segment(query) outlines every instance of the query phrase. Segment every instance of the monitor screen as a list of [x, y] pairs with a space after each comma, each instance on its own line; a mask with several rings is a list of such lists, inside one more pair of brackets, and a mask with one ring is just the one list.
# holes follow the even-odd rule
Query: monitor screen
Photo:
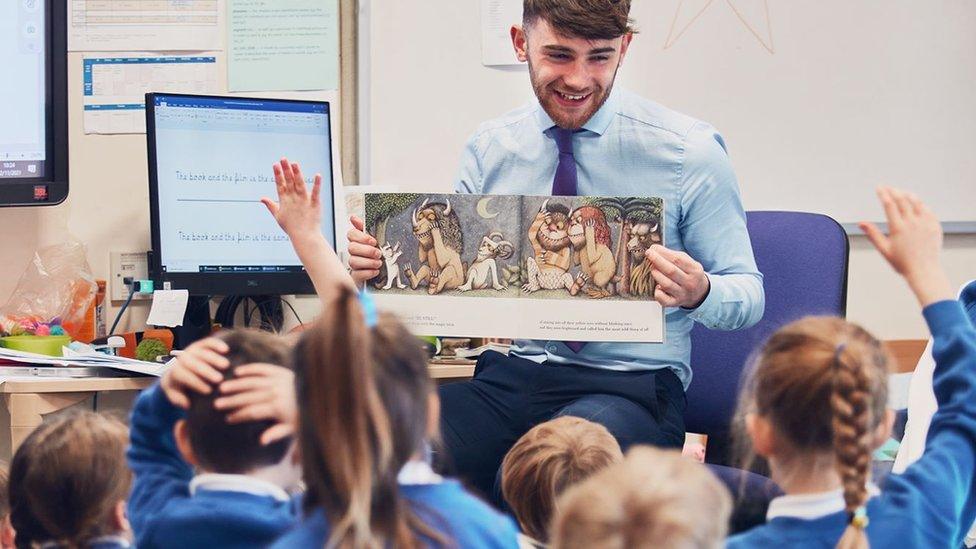
[[335, 246], [330, 120], [330, 105], [326, 102], [298, 101], [161, 94], [147, 95], [147, 140], [149, 145], [150, 183], [154, 276], [178, 288], [188, 288], [199, 294], [312, 293], [311, 285], [287, 237], [260, 201], [262, 197], [276, 198], [272, 167], [283, 155], [299, 163], [310, 184], [315, 173], [323, 174], [322, 204], [322, 229], [329, 243]]
[[[0, 58], [3, 62], [4, 80], [0, 87], [0, 205], [56, 204], [67, 196], [67, 156], [65, 82], [65, 16], [55, 17], [55, 10], [46, 3], [50, 0], [14, 0], [0, 2]], [[63, 10], [63, 3], [53, 2]]]

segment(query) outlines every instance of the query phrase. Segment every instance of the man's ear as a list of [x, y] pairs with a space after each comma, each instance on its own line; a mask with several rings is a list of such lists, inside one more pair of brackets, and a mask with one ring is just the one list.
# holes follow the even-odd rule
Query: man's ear
[[521, 62], [526, 62], [528, 59], [526, 34], [522, 26], [523, 25], [513, 25], [510, 30], [510, 33], [513, 45], [517, 58]]
[[628, 33], [623, 35], [621, 44], [620, 49], [620, 56], [618, 62], [618, 67], [623, 64], [624, 59], [629, 49], [629, 46], [634, 37], [633, 33]]
[[761, 457], [768, 458], [775, 453], [776, 440], [772, 426], [767, 419], [754, 413], [748, 413], [745, 418], [745, 424], [746, 430], [752, 442], [754, 451]]
[[199, 464], [194, 452], [191, 444], [187, 425], [185, 419], [179, 419], [174, 426], [174, 438], [178, 449], [184, 460], [191, 464], [192, 466], [197, 467]]

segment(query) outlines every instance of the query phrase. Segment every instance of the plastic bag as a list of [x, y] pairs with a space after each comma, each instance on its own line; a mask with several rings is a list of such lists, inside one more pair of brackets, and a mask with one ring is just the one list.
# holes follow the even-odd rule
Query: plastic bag
[[0, 328], [6, 333], [32, 333], [40, 325], [61, 325], [69, 335], [75, 335], [83, 323], [85, 314], [95, 298], [97, 286], [87, 260], [86, 247], [79, 242], [69, 242], [44, 248], [36, 252], [33, 259], [21, 277], [11, 297], [0, 310]]

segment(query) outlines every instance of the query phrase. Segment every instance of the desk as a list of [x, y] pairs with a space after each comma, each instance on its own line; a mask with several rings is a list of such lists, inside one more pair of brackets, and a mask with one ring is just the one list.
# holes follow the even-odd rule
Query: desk
[[44, 415], [59, 411], [83, 401], [98, 392], [129, 391], [137, 391], [149, 387], [157, 379], [152, 377], [98, 378], [71, 378], [17, 377], [0, 380], [0, 396], [8, 413], [9, 423], [6, 430], [0, 429], [0, 435], [3, 439], [0, 443], [0, 459], [9, 460], [16, 449], [23, 441], [42, 421]]
[[[10, 419], [6, 430], [0, 423], [0, 459], [8, 461], [22, 442], [43, 420], [43, 416], [79, 403], [99, 392], [138, 391], [150, 386], [158, 379], [153, 377], [97, 378], [67, 378], [18, 377], [5, 379], [0, 378], [0, 396]], [[473, 376], [474, 364], [430, 364], [430, 376], [439, 383], [468, 379]]]

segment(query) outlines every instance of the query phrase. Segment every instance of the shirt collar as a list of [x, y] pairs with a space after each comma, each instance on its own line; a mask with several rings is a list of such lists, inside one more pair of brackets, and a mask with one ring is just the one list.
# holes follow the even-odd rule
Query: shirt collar
[[[812, 520], [843, 511], [846, 507], [842, 488], [831, 491], [807, 494], [791, 495], [786, 495], [775, 498], [771, 501], [767, 511], [767, 521], [780, 517], [785, 517]], [[875, 484], [869, 483], [867, 489], [869, 498], [876, 496], [881, 492]]]
[[[597, 112], [583, 125], [582, 129], [599, 135], [603, 135], [609, 127], [618, 111], [619, 97], [619, 93], [616, 87], [611, 90], [610, 95]], [[546, 132], [556, 125], [542, 106], [537, 104], [536, 115], [541, 131]]]
[[398, 484], [407, 485], [421, 485], [438, 484], [442, 482], [443, 478], [439, 475], [435, 473], [427, 462], [420, 460], [410, 460], [403, 466], [398, 474], [397, 480]]
[[278, 501], [287, 501], [291, 498], [286, 491], [279, 486], [271, 482], [246, 475], [232, 474], [203, 473], [195, 476], [190, 482], [189, 489], [191, 496], [200, 490], [209, 491], [225, 491], [246, 493], [258, 496], [271, 497]]

